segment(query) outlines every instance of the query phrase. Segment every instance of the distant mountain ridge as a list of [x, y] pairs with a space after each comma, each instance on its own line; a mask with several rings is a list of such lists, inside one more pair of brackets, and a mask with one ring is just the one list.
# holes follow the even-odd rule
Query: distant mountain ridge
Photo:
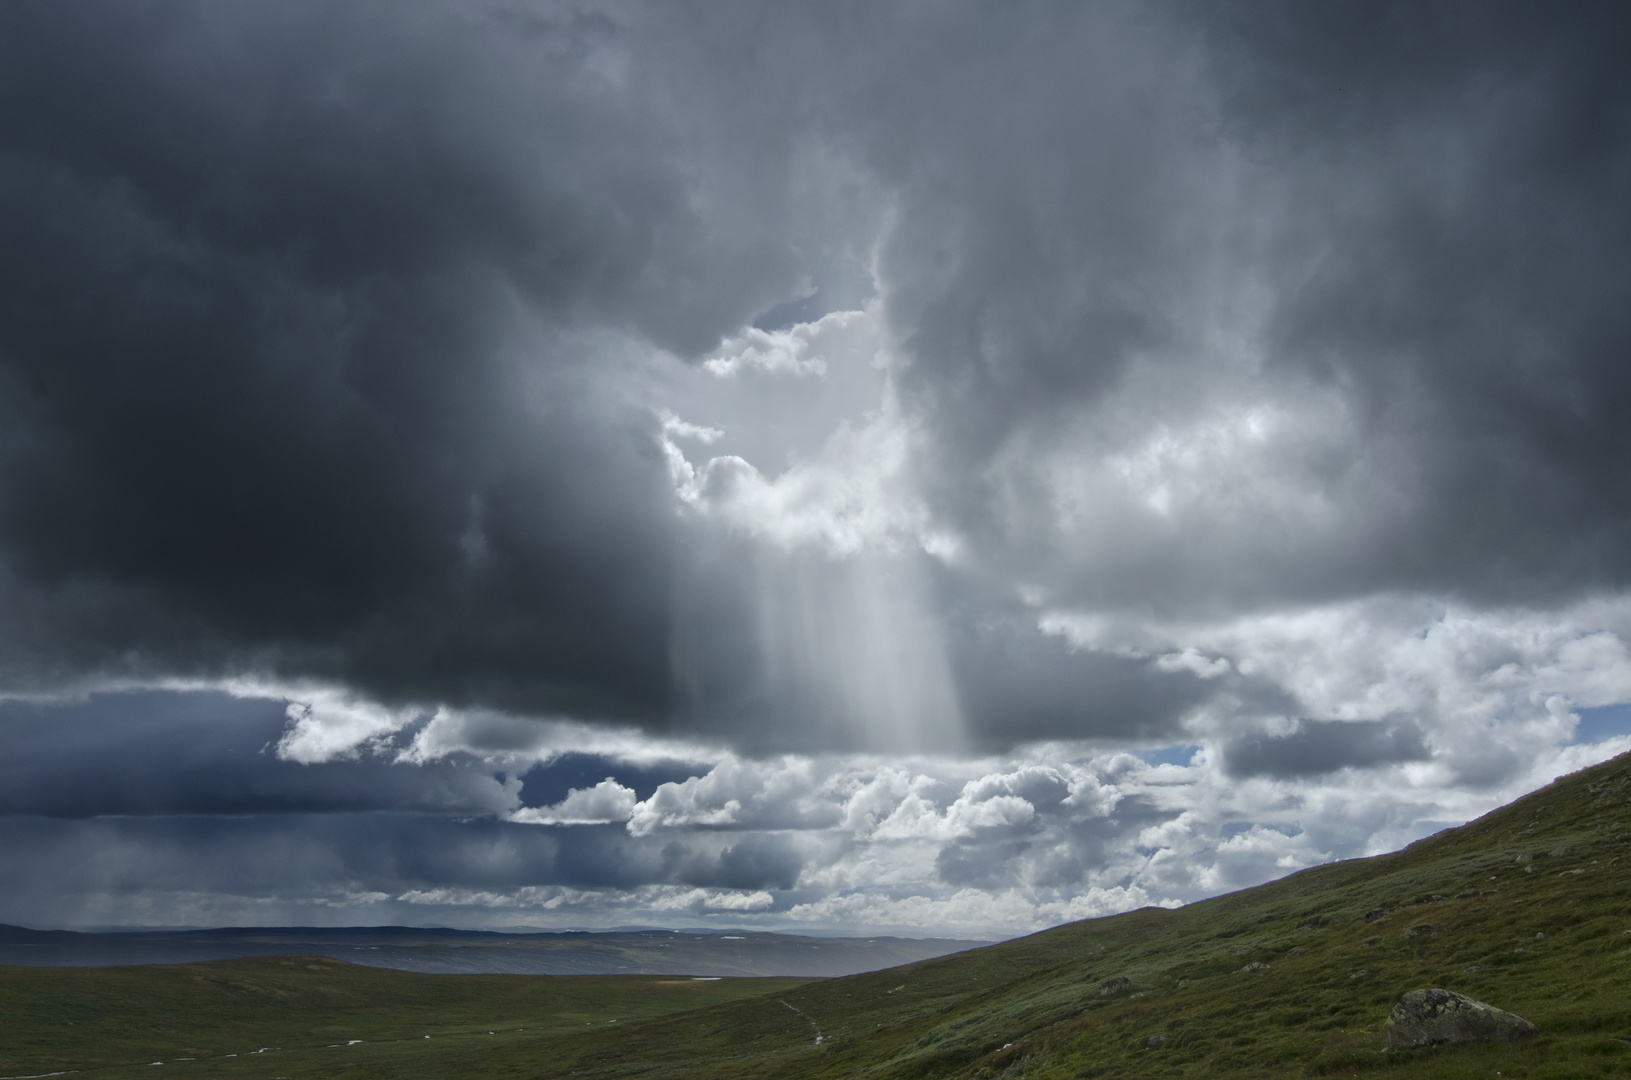
[[817, 937], [746, 930], [641, 930], [602, 932], [580, 931], [514, 933], [392, 926], [339, 928], [273, 927], [97, 932], [38, 930], [0, 924], [0, 966], [94, 966], [185, 963], [275, 955], [323, 956], [369, 966], [436, 974], [679, 974], [698, 976], [788, 976], [833, 977], [882, 969], [988, 945], [987, 940]]

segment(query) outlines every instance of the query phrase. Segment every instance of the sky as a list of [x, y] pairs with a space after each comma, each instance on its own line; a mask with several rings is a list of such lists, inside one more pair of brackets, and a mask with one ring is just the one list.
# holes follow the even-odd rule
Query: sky
[[1176, 906], [1336, 859], [1379, 853], [1475, 817], [1562, 774], [1631, 749], [1631, 20], [1615, 3], [1377, 2], [699, 2], [18, 0], [0, 7], [0, 921], [39, 927], [409, 924], [469, 927], [745, 926], [806, 932], [1003, 936], [1148, 905]]

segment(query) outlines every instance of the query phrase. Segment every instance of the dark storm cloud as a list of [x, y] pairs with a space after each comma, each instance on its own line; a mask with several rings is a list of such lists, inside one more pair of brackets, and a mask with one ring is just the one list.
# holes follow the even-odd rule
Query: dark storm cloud
[[1225, 770], [1235, 777], [1266, 775], [1281, 777], [1307, 776], [1347, 768], [1359, 768], [1426, 759], [1430, 756], [1420, 727], [1411, 721], [1319, 721], [1302, 719], [1292, 734], [1281, 736], [1258, 734], [1232, 740], [1224, 746]]
[[1416, 469], [1411, 512], [1388, 520], [1345, 569], [1362, 583], [1464, 591], [1478, 597], [1532, 600], [1631, 581], [1630, 433], [1620, 419], [1631, 404], [1629, 282], [1621, 270], [1631, 242], [1631, 77], [1621, 59], [1631, 38], [1631, 16], [1614, 4], [1579, 4], [1548, 12], [1525, 5], [1246, 5], [1221, 16], [1220, 83], [1238, 137], [1288, 178], [1287, 235], [1292, 252], [1276, 282], [1284, 298], [1271, 325], [1275, 362], [1347, 394], [1361, 413], [1371, 445], [1401, 447]]
[[[1069, 649], [1012, 598], [1026, 586], [1050, 605], [1201, 618], [1404, 589], [1537, 602], [1631, 582], [1627, 252], [1631, 246], [1625, 17], [1609, 5], [1546, 13], [1493, 4], [599, 6], [19, 4], [0, 11], [0, 665], [10, 688], [243, 671], [335, 681], [386, 701], [468, 705], [707, 731], [758, 748], [866, 745], [823, 672], [774, 670], [760, 618], [768, 590], [718, 530], [683, 528], [634, 345], [695, 361], [756, 316], [773, 325], [875, 295], [928, 515], [962, 545], [917, 599], [942, 630], [953, 695], [975, 746], [1081, 735], [1159, 740], [1224, 692], [1297, 716], [1274, 688], [1159, 667], [1144, 653]], [[1201, 439], [1176, 456], [1200, 494], [1179, 507], [1104, 498], [1062, 459], [1107, 460], [1136, 475], [1149, 437], [1266, 400], [1300, 437], [1268, 465], [1211, 474], [1223, 454]], [[794, 163], [825, 152], [862, 178], [839, 198]], [[832, 579], [813, 569], [776, 597], [830, 596]], [[1239, 329], [1250, 364], [1216, 343]]]
[[488, 890], [502, 892], [561, 886], [577, 889], [626, 890], [649, 885], [704, 886], [734, 889], [790, 888], [800, 872], [801, 858], [773, 837], [750, 838], [722, 847], [680, 840], [632, 838], [617, 825], [552, 829], [480, 819], [459, 820], [434, 814], [372, 813], [107, 817], [71, 820], [0, 814], [0, 844], [8, 917], [54, 923], [84, 921], [72, 912], [47, 913], [49, 899], [172, 893], [296, 901], [368, 892], [397, 897], [416, 890]]
[[558, 801], [569, 790], [615, 774], [647, 797], [661, 783], [680, 782], [697, 771], [677, 763], [635, 765], [589, 754], [570, 754], [522, 773], [520, 792], [492, 767], [460, 755], [405, 768], [378, 754], [308, 766], [280, 759], [272, 751], [289, 724], [282, 702], [205, 692], [150, 691], [99, 695], [75, 704], [0, 703], [0, 844], [17, 904], [27, 907], [34, 892], [202, 891], [298, 900], [329, 892], [434, 889], [513, 890], [544, 885], [596, 890], [668, 885], [746, 890], [793, 887], [804, 860], [783, 838], [768, 835], [632, 837], [622, 824], [552, 828], [501, 821], [516, 806]]
[[963, 706], [974, 730], [993, 743], [1072, 737], [1088, 730], [1108, 737], [1160, 739], [1172, 731], [1175, 719], [1210, 696], [1204, 684], [1190, 675], [1151, 672], [1146, 664], [1128, 658], [1073, 651], [1063, 639], [1044, 634], [1018, 612], [1008, 611], [998, 618], [993, 611], [958, 623], [949, 646]]
[[545, 831], [517, 829], [502, 842], [503, 859], [496, 859], [492, 828], [465, 829], [448, 819], [415, 815], [345, 814], [183, 818], [121, 817], [87, 821], [41, 820], [18, 816], [0, 817], [8, 858], [8, 891], [47, 890], [74, 893], [211, 890], [229, 894], [279, 896], [368, 881], [388, 888], [427, 882], [508, 884], [554, 864], [554, 841]]
[[516, 799], [491, 769], [469, 761], [439, 761], [408, 771], [375, 756], [308, 766], [279, 759], [273, 751], [288, 722], [283, 703], [202, 692], [144, 692], [97, 695], [79, 704], [44, 706], [15, 702], [0, 703], [0, 814], [56, 816], [314, 813], [392, 810], [488, 815], [511, 809]]
[[[1107, 5], [1007, 24], [981, 40], [977, 64], [950, 60], [991, 26], [936, 25], [939, 63], [927, 60], [867, 131], [895, 148], [876, 153], [910, 193], [882, 259], [895, 317], [914, 358], [905, 386], [936, 434], [939, 503], [1006, 572], [1052, 581], [1062, 598], [1119, 606], [1302, 601], [1390, 588], [1436, 589], [1484, 598], [1538, 599], [1631, 581], [1626, 412], [1631, 325], [1623, 260], [1631, 245], [1631, 78], [1622, 62], [1631, 23], [1615, 5], [1574, 6], [1565, 14], [1514, 5], [1456, 4], [1242, 4], [1143, 9], [1141, 18]], [[1265, 371], [1253, 392], [1320, 389], [1340, 396], [1356, 426], [1354, 441], [1298, 479], [1334, 503], [1343, 527], [1313, 536], [1252, 519], [1181, 522], [1075, 566], [1069, 537], [1048, 538], [1051, 491], [1002, 455], [1045, 453], [1072, 419], [1123, 388], [1134, 364], [1167, 368], [1178, 396], [1205, 384], [1223, 401], [1239, 382], [1206, 339], [1221, 282], [1259, 281], [1268, 294]], [[927, 119], [913, 108], [940, 92], [948, 104]]]
[[[685, 615], [675, 626], [675, 673], [687, 705], [686, 724], [696, 730], [720, 733], [748, 752], [767, 753], [782, 749], [819, 750], [831, 745], [869, 747], [861, 732], [866, 718], [833, 670], [799, 662], [857, 633], [846, 605], [832, 600], [853, 586], [821, 555], [785, 574], [791, 585], [769, 590], [749, 545], [736, 540], [710, 552], [707, 564], [690, 568]], [[1027, 740], [1073, 738], [1089, 733], [1105, 738], [1162, 740], [1174, 732], [1178, 718], [1210, 698], [1216, 689], [1186, 672], [1153, 669], [1146, 659], [1079, 650], [1063, 637], [1039, 630], [1035, 611], [996, 589], [929, 565], [925, 567], [938, 647], [944, 650], [950, 694], [966, 737], [982, 748], [1002, 748]], [[768, 644], [762, 617], [767, 595], [797, 611], [798, 633]], [[1294, 702], [1260, 680], [1232, 677], [1228, 683], [1238, 694], [1271, 711], [1296, 707]], [[880, 662], [901, 674], [914, 657], [910, 649]], [[855, 676], [868, 658], [850, 657], [837, 674]], [[895, 630], [898, 637], [910, 636], [917, 628], [906, 625]], [[766, 715], [779, 719], [772, 727], [759, 722]], [[904, 749], [885, 742], [870, 749]]]
[[1030, 844], [1023, 840], [1008, 840], [999, 842], [977, 845], [951, 845], [941, 850], [935, 860], [936, 872], [941, 880], [950, 885], [990, 888], [1001, 884], [1005, 877], [1011, 880], [1011, 864], [1029, 849]]
[[[654, 883], [731, 889], [792, 888], [802, 861], [773, 837], [750, 838], [721, 849], [698, 848], [683, 842], [632, 839], [620, 827], [584, 826], [559, 829], [507, 824], [489, 819], [455, 820], [413, 814], [101, 819], [65, 834], [60, 826], [41, 826], [25, 818], [7, 819], [9, 843], [20, 858], [38, 857], [31, 845], [58, 843], [66, 834], [80, 838], [63, 846], [83, 858], [101, 848], [117, 853], [99, 869], [81, 869], [75, 882], [57, 857], [50, 860], [60, 874], [38, 861], [17, 877], [50, 884], [52, 888], [93, 888], [98, 880], [122, 875], [142, 888], [257, 893], [361, 886], [395, 893], [422, 887], [512, 890], [554, 885], [581, 889], [629, 889]], [[276, 854], [283, 867], [266, 863], [268, 854]], [[118, 889], [118, 880], [102, 880], [102, 887]]]
[[796, 886], [804, 861], [782, 838], [771, 836], [756, 836], [741, 840], [720, 851], [717, 856], [688, 859], [678, 878], [685, 884], [743, 890], [769, 889], [788, 890]]
[[6, 437], [0, 464], [0, 522], [10, 607], [36, 617], [7, 629], [8, 677], [15, 683], [48, 681], [66, 668], [206, 671], [261, 664], [352, 681], [383, 695], [649, 714], [667, 702], [665, 481], [648, 423], [559, 332], [611, 324], [689, 354], [777, 299], [788, 256], [741, 219], [709, 220], [690, 196], [652, 102], [616, 92], [593, 66], [618, 63], [620, 29], [608, 18], [562, 14], [512, 26], [434, 6], [260, 9], [165, 4], [68, 9], [24, 3], [5, 10], [0, 117], [0, 196], [4, 201], [0, 356]]

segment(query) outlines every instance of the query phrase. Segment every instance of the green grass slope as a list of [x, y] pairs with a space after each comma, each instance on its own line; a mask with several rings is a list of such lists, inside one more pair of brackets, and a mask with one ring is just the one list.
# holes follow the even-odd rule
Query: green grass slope
[[[630, 1030], [622, 1040], [580, 1039], [554, 1067], [515, 1066], [515, 1075], [601, 1077], [878, 1077], [909, 1078], [1244, 1077], [1348, 1074], [1381, 1070], [1400, 1077], [1582, 1077], [1631, 1075], [1631, 755], [1564, 778], [1477, 821], [1384, 856], [1332, 864], [1175, 911], [1151, 909], [1063, 926], [1018, 941], [887, 971], [810, 984], [771, 998], [665, 1018]], [[1528, 1045], [1385, 1052], [1384, 1021], [1401, 993], [1431, 985], [1454, 989], [1525, 1016], [1540, 1026], [1540, 1036]], [[1101, 992], [1112, 978], [1131, 981], [1121, 992]]]
[[[1631, 758], [1630, 754], [1561, 780], [1488, 816], [1386, 856], [1327, 865], [1175, 911], [1150, 909], [1061, 927], [1000, 945], [874, 973], [820, 981], [428, 976], [359, 969], [327, 961], [266, 961], [140, 969], [0, 969], [0, 1039], [1, 1077], [75, 1067], [105, 1078], [161, 1075], [150, 1067], [110, 1067], [148, 1056], [189, 1077], [408, 1077], [753, 1078], [1069, 1080], [1080, 1077], [1257, 1077], [1385, 1073], [1400, 1077], [1586, 1077], [1631, 1075]], [[1526, 1045], [1385, 1052], [1384, 1020], [1402, 992], [1431, 985], [1457, 990], [1521, 1014], [1539, 1025], [1540, 1036]], [[219, 1056], [239, 1047], [283, 1046], [264, 1056]], [[83, 1037], [65, 1022], [101, 1024]], [[282, 1044], [256, 1032], [291, 1031]]]

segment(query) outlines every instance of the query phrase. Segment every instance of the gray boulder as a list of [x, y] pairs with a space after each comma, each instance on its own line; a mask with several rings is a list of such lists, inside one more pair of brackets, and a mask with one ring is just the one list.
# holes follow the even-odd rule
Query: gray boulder
[[1522, 1041], [1535, 1035], [1537, 1028], [1526, 1019], [1449, 990], [1433, 988], [1409, 991], [1393, 1008], [1386, 1025], [1389, 1049], [1395, 1049], [1459, 1042], [1500, 1043]]

